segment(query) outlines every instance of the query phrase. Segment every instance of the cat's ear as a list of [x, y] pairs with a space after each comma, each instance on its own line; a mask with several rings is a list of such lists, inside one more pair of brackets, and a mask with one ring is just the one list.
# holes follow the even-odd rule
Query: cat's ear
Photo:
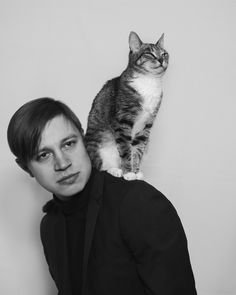
[[164, 32], [158, 41], [157, 41], [156, 45], [162, 47], [164, 47]]
[[142, 42], [139, 37], [135, 32], [130, 32], [129, 39], [129, 46], [131, 51], [134, 52], [134, 53], [139, 51], [141, 47], [142, 43]]

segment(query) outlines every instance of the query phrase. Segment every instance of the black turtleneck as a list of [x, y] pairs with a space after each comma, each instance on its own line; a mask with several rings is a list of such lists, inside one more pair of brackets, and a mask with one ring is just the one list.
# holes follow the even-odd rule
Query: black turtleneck
[[89, 199], [89, 195], [93, 176], [93, 172], [92, 172], [88, 182], [83, 190], [70, 198], [70, 200], [66, 201], [62, 201], [54, 196], [54, 200], [60, 208], [64, 215], [66, 220], [67, 242], [68, 255], [69, 259], [69, 265], [71, 281], [72, 290], [72, 294], [78, 295], [81, 294], [82, 282], [82, 274], [83, 258], [84, 248], [85, 228], [86, 216]]

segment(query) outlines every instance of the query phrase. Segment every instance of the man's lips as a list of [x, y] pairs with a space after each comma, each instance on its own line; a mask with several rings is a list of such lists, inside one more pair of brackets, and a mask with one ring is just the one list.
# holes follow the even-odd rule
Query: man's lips
[[62, 184], [71, 184], [76, 180], [79, 175], [80, 172], [76, 172], [78, 173], [74, 173], [63, 177], [57, 181], [57, 183]]

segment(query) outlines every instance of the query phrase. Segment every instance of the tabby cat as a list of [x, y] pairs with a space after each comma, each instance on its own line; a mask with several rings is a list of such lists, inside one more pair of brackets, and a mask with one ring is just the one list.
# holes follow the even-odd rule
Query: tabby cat
[[85, 143], [93, 166], [100, 170], [105, 170], [111, 174], [118, 177], [123, 176], [126, 180], [141, 179], [143, 176], [140, 167], [141, 160], [146, 146], [148, 142], [150, 131], [160, 106], [163, 94], [162, 85], [162, 78], [168, 66], [169, 55], [163, 47], [164, 37], [164, 33], [156, 44], [143, 43], [135, 32], [131, 32], [129, 36], [129, 45], [130, 49], [128, 66], [119, 77], [109, 80], [103, 87], [94, 99], [89, 115], [87, 129], [85, 137]]

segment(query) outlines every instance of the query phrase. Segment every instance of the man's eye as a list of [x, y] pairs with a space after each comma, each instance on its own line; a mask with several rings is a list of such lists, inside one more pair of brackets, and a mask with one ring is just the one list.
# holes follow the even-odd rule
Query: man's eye
[[64, 144], [65, 148], [69, 148], [75, 145], [76, 141], [75, 140], [71, 140], [69, 141]]
[[40, 161], [46, 160], [49, 156], [50, 154], [48, 152], [44, 152], [38, 155], [37, 156], [37, 160]]

